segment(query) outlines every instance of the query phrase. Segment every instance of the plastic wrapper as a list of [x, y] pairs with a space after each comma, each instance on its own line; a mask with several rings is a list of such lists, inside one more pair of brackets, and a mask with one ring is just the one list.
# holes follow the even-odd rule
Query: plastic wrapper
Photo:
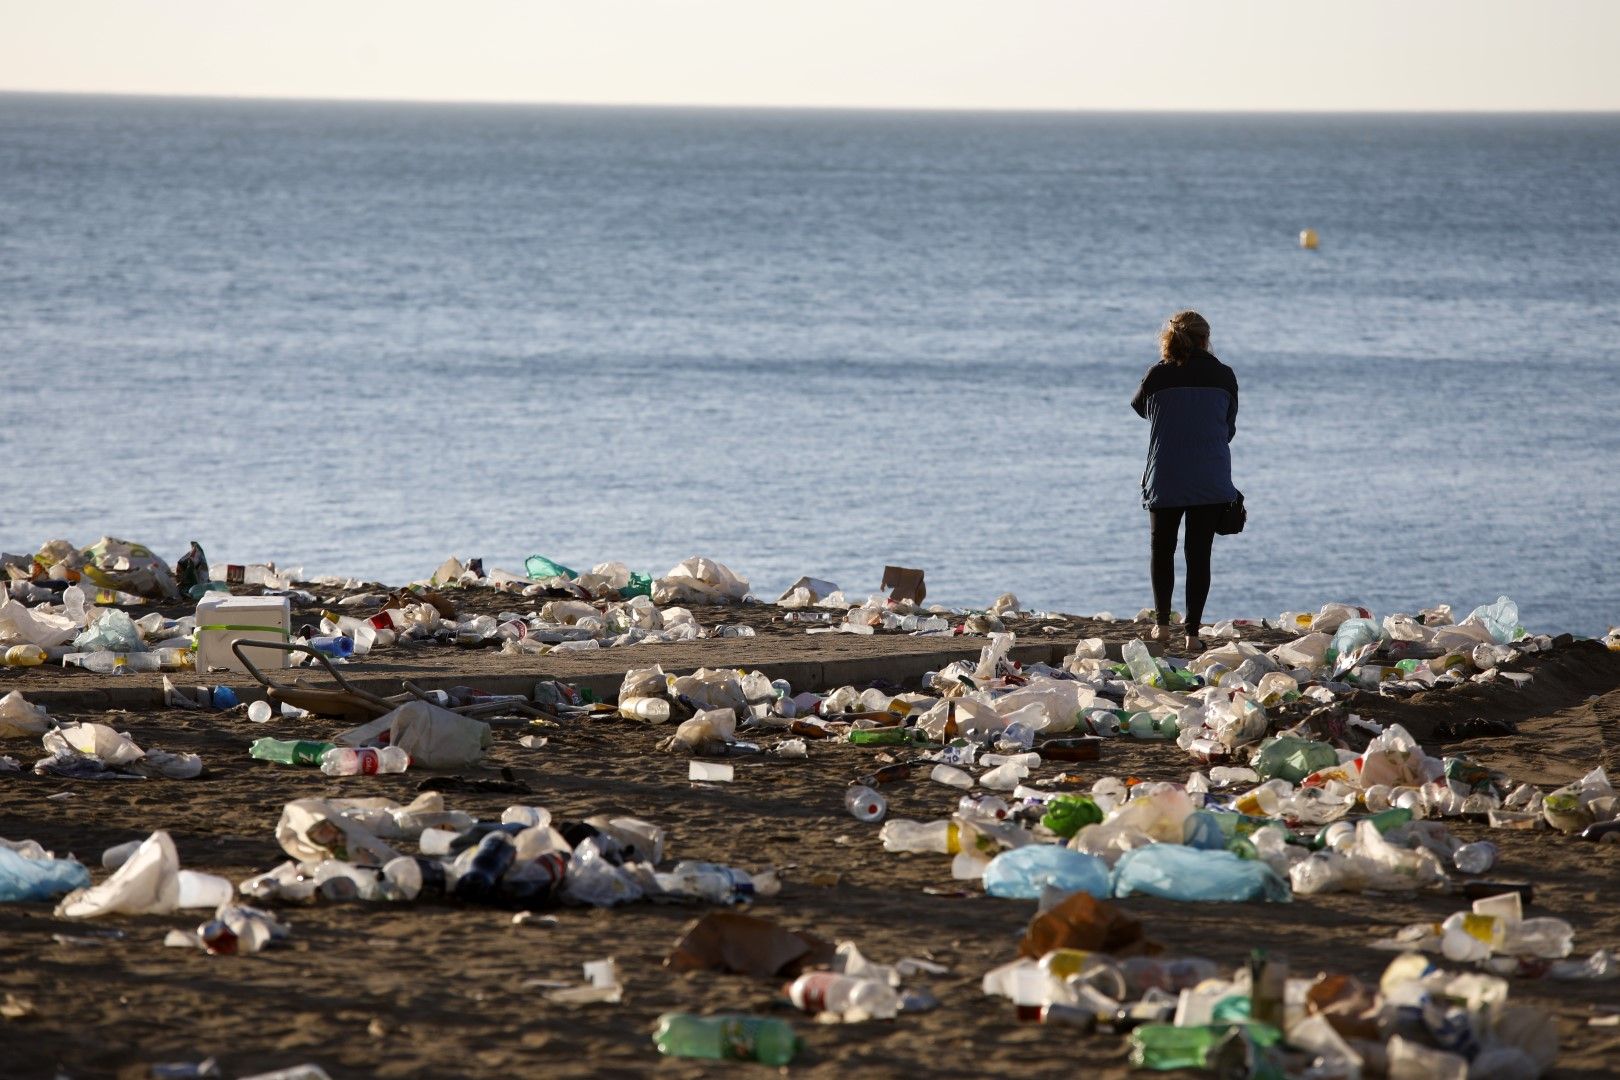
[[80, 626], [70, 617], [32, 610], [6, 595], [0, 601], [0, 645], [32, 644], [47, 648], [62, 644], [74, 638]]
[[1263, 741], [1251, 764], [1260, 777], [1285, 779], [1292, 784], [1297, 784], [1316, 771], [1338, 765], [1337, 753], [1330, 744], [1285, 735]]

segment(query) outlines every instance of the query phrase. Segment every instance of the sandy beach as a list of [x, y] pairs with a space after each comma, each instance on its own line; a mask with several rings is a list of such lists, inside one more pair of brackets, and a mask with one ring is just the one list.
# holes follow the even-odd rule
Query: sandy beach
[[[168, 931], [195, 927], [200, 912], [73, 921], [55, 918], [48, 903], [0, 906], [8, 959], [0, 987], [21, 1013], [3, 1020], [5, 1076], [147, 1076], [153, 1064], [216, 1058], [228, 1076], [316, 1061], [335, 1077], [697, 1074], [764, 1067], [661, 1059], [649, 1038], [657, 1015], [670, 1010], [751, 1012], [791, 1019], [806, 1045], [790, 1071], [811, 1076], [1126, 1073], [1126, 1037], [1017, 1022], [1012, 1005], [980, 993], [982, 974], [1012, 959], [1035, 902], [987, 898], [977, 883], [952, 880], [948, 856], [884, 852], [876, 828], [844, 812], [844, 786], [892, 756], [836, 740], [811, 741], [808, 759], [737, 758], [734, 783], [694, 786], [686, 758], [655, 749], [669, 729], [610, 717], [535, 729], [549, 740], [534, 750], [517, 743], [521, 730], [501, 727], [482, 767], [458, 775], [516, 780], [530, 794], [448, 793], [447, 805], [490, 819], [513, 801], [548, 807], [560, 822], [606, 812], [643, 818], [669, 830], [668, 855], [779, 871], [783, 890], [749, 909], [786, 927], [854, 943], [880, 963], [919, 956], [948, 970], [907, 981], [937, 994], [940, 1008], [887, 1021], [829, 1027], [795, 1012], [782, 1000], [780, 979], [666, 970], [669, 949], [704, 908], [643, 902], [618, 909], [556, 908], [554, 924], [513, 925], [510, 912], [443, 901], [390, 904], [323, 902], [279, 909], [293, 931], [289, 946], [242, 957], [163, 947]], [[183, 866], [243, 880], [284, 860], [272, 830], [286, 800], [310, 796], [416, 797], [424, 773], [338, 778], [249, 759], [246, 745], [257, 737], [324, 738], [346, 725], [327, 719], [250, 724], [243, 715], [146, 708], [107, 712], [95, 695], [132, 693], [127, 680], [41, 667], [6, 671], [0, 689], [31, 693], [60, 721], [97, 720], [129, 732], [140, 745], [201, 754], [207, 771], [195, 780], [72, 781], [23, 773], [0, 778], [0, 836], [32, 839], [97, 868], [101, 850], [164, 828], [176, 841]], [[1548, 788], [1611, 761], [1612, 730], [1620, 719], [1620, 656], [1590, 642], [1566, 642], [1520, 663], [1532, 682], [1435, 690], [1400, 702], [1358, 693], [1352, 710], [1405, 725], [1435, 753], [1458, 754]], [[566, 659], [439, 647], [394, 647], [347, 669], [357, 679], [419, 682], [598, 677], [656, 661], [671, 671], [740, 664], [765, 671], [882, 672], [930, 650], [975, 656], [983, 637], [807, 636], [770, 606], [698, 609], [703, 624], [748, 622], [758, 636], [640, 647]], [[1370, 947], [1408, 923], [1440, 920], [1464, 901], [1429, 890], [1411, 894], [1302, 896], [1287, 904], [1186, 903], [1139, 897], [1118, 901], [1170, 955], [1198, 955], [1235, 967], [1258, 945], [1287, 956], [1296, 975], [1331, 970], [1374, 982], [1393, 954]], [[1475, 821], [1447, 821], [1460, 839], [1490, 838], [1502, 851], [1491, 878], [1534, 883], [1533, 913], [1558, 915], [1575, 926], [1577, 955], [1620, 944], [1620, 918], [1605, 899], [1616, 883], [1615, 849], [1544, 831], [1494, 831]], [[1610, 985], [1514, 978], [1511, 999], [1555, 1015], [1562, 1047], [1554, 1076], [1607, 1076], [1620, 1036], [1587, 1022], [1613, 1001]], [[1098, 762], [1066, 767], [1086, 784], [1105, 775], [1184, 782], [1192, 765], [1172, 744], [1113, 739]], [[615, 957], [625, 989], [623, 1003], [565, 1007], [544, 999], [549, 982], [578, 983], [582, 962]], [[950, 814], [958, 793], [919, 774], [885, 787], [891, 817], [933, 820]], [[1021, 646], [1063, 650], [1096, 631], [1115, 642], [1138, 636], [1139, 626], [1015, 619]], [[458, 597], [465, 611], [512, 607], [511, 596], [473, 589]], [[1514, 723], [1516, 734], [1443, 739], [1481, 719]], [[12, 738], [0, 750], [30, 761], [37, 747]], [[1034, 776], [1053, 777], [1064, 763], [1047, 763]]]

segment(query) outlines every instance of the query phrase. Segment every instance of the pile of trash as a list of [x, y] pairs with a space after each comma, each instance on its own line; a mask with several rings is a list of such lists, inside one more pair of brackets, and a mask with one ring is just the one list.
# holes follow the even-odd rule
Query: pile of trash
[[1343, 974], [1293, 975], [1284, 959], [1256, 949], [1249, 964], [1229, 973], [1198, 957], [1168, 957], [1143, 932], [1139, 920], [1082, 892], [1053, 905], [1032, 920], [1016, 960], [985, 974], [984, 994], [1012, 1000], [1022, 1020], [1070, 1026], [1086, 1032], [1129, 1033], [1132, 1066], [1154, 1070], [1209, 1069], [1222, 1076], [1413, 1077], [1538, 1077], [1553, 1065], [1558, 1051], [1557, 1024], [1543, 1010], [1509, 1003], [1507, 980], [1485, 972], [1452, 973], [1436, 966], [1419, 953], [1406, 952], [1389, 964], [1375, 987]]
[[[37, 775], [86, 780], [163, 778], [189, 780], [202, 774], [204, 764], [198, 755], [140, 748], [128, 734], [101, 723], [85, 722], [58, 725], [43, 706], [31, 705], [18, 690], [0, 697], [0, 738], [40, 737], [47, 755], [35, 762], [32, 771]], [[0, 773], [20, 771], [21, 766], [11, 757], [0, 757]]]

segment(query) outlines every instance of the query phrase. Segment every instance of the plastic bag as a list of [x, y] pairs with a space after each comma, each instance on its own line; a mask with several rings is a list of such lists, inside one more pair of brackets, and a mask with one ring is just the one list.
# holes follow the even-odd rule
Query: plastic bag
[[1297, 784], [1312, 773], [1338, 764], [1337, 753], [1330, 744], [1285, 735], [1263, 741], [1251, 764], [1262, 779], [1278, 778], [1286, 780], [1291, 784]]
[[655, 665], [649, 668], [634, 668], [627, 670], [618, 693], [618, 700], [622, 702], [630, 699], [646, 697], [661, 697], [667, 689], [667, 679], [660, 665]]
[[1278, 664], [1287, 669], [1303, 668], [1314, 672], [1326, 665], [1328, 651], [1333, 640], [1327, 633], [1313, 632], [1274, 648], [1269, 654]]
[[1345, 621], [1338, 627], [1332, 639], [1328, 655], [1337, 660], [1348, 656], [1364, 646], [1381, 640], [1382, 630], [1379, 624], [1368, 618], [1353, 618]]
[[144, 756], [144, 751], [133, 742], [127, 734], [117, 732], [107, 725], [89, 722], [66, 725], [45, 735], [42, 740], [45, 750], [55, 754], [65, 749], [95, 760], [108, 767], [116, 767], [126, 765]]
[[157, 600], [172, 601], [179, 598], [179, 589], [174, 575], [166, 563], [145, 546], [112, 537], [103, 537], [94, 544], [84, 549], [82, 554], [86, 561], [80, 569], [81, 575], [100, 587], [114, 589]]
[[698, 603], [723, 604], [740, 600], [748, 593], [749, 583], [722, 564], [705, 558], [694, 556], [683, 561], [652, 584], [652, 598], [659, 606], [674, 603]]
[[46, 649], [71, 640], [80, 628], [70, 617], [30, 609], [7, 595], [0, 599], [0, 645], [33, 644]]
[[118, 870], [99, 886], [70, 894], [56, 908], [57, 917], [76, 919], [91, 918], [108, 914], [165, 914], [177, 909], [180, 891], [178, 855], [172, 840], [166, 832], [160, 830], [151, 834]]
[[1503, 644], [1513, 640], [1522, 634], [1522, 628], [1518, 626], [1519, 612], [1516, 604], [1506, 596], [1500, 596], [1495, 603], [1476, 607], [1463, 621], [1462, 625], [1481, 625], [1489, 632], [1496, 643]]
[[288, 855], [301, 862], [316, 863], [329, 858], [349, 860], [363, 857], [382, 865], [398, 857], [398, 853], [362, 825], [344, 814], [337, 801], [317, 799], [300, 799], [286, 803], [275, 829], [276, 840]]
[[572, 580], [578, 576], [576, 572], [542, 555], [535, 554], [528, 557], [525, 562], [525, 571], [528, 577], [538, 582], [559, 577]]
[[1091, 797], [1083, 795], [1058, 795], [1046, 804], [1046, 811], [1041, 820], [1042, 825], [1056, 834], [1065, 838], [1073, 837], [1083, 826], [1101, 823], [1105, 816]]
[[722, 755], [735, 739], [736, 714], [729, 709], [712, 709], [698, 712], [695, 716], [679, 725], [674, 734], [661, 745], [661, 749], [672, 752], [683, 752], [696, 755]]
[[626, 871], [608, 861], [599, 848], [595, 838], [586, 838], [574, 849], [566, 873], [563, 888], [564, 897], [575, 902], [597, 907], [613, 906], [638, 900], [645, 894], [642, 886]]
[[486, 723], [466, 717], [425, 701], [412, 701], [379, 719], [389, 721], [390, 745], [403, 749], [411, 756], [413, 766], [426, 769], [454, 769], [474, 764], [483, 757], [483, 748], [493, 740], [490, 726]]
[[1111, 889], [1107, 864], [1097, 857], [1053, 845], [1035, 844], [999, 853], [984, 870], [984, 886], [987, 894], [1003, 898], [1037, 899], [1048, 886], [1065, 893], [1082, 891], [1099, 898], [1109, 897]]
[[1078, 681], [1043, 678], [1035, 678], [1021, 688], [995, 699], [993, 706], [996, 712], [1004, 718], [1021, 709], [1033, 705], [1039, 708], [1041, 716], [1034, 722], [1025, 717], [1019, 720], [1036, 731], [1055, 734], [1073, 730], [1080, 712], [1093, 706], [1096, 692]]
[[1292, 898], [1288, 886], [1266, 863], [1242, 859], [1228, 851], [1201, 850], [1174, 844], [1155, 844], [1128, 852], [1121, 857], [1114, 869], [1112, 879], [1114, 896], [1125, 897], [1138, 893], [1171, 899], [1197, 901], [1244, 901], [1258, 899], [1283, 902]]
[[29, 858], [8, 847], [0, 846], [0, 902], [34, 901], [50, 899], [65, 893], [88, 887], [91, 881], [89, 869], [74, 859]]
[[42, 735], [50, 726], [50, 718], [46, 708], [28, 702], [19, 691], [12, 691], [0, 698], [0, 738]]
[[730, 709], [740, 715], [748, 711], [747, 695], [733, 671], [700, 669], [694, 674], [675, 678], [669, 688], [671, 694], [677, 698], [684, 697], [700, 709]]
[[1358, 782], [1364, 790], [1376, 785], [1419, 787], [1443, 775], [1444, 767], [1441, 761], [1426, 755], [1413, 737], [1400, 724], [1392, 724], [1372, 739], [1362, 757]]
[[115, 608], [104, 609], [96, 621], [73, 639], [73, 646], [76, 650], [91, 652], [107, 650], [117, 652], [145, 651], [145, 645], [139, 629], [127, 613]]

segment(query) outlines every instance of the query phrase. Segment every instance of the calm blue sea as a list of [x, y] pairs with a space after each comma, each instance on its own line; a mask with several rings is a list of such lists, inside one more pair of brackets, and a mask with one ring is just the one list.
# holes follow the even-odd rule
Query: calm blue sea
[[[1127, 407], [1169, 312], [1197, 307], [1243, 386], [1234, 468], [1251, 510], [1247, 533], [1218, 542], [1209, 617], [1260, 616], [1346, 599], [1387, 611], [1514, 597], [1531, 629], [1597, 634], [1620, 619], [1614, 559], [1620, 515], [1620, 116], [1024, 115], [491, 107], [0, 96], [0, 549], [118, 534], [177, 557], [195, 537], [215, 561], [268, 561], [398, 582], [426, 575], [451, 552], [515, 570], [534, 551], [580, 567], [614, 558], [659, 574], [693, 553], [723, 560], [768, 597], [805, 572], [870, 592], [886, 562], [926, 568], [931, 600], [973, 606], [1010, 589], [1029, 606], [1129, 614], [1148, 604], [1146, 519], [1137, 490], [1147, 428]], [[1322, 235], [1315, 254], [1295, 242], [1305, 226]]]

